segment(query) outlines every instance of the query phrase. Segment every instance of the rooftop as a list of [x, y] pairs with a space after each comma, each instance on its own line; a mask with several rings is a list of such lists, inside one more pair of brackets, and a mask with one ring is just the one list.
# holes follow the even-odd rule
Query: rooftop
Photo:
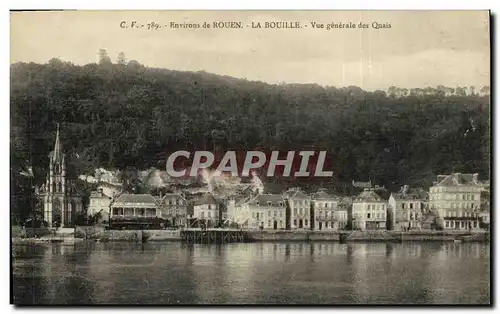
[[438, 181], [434, 182], [434, 186], [457, 186], [472, 185], [477, 186], [475, 185], [480, 185], [480, 183], [478, 179], [478, 174], [467, 174], [457, 173], [453, 173], [449, 175], [439, 175], [437, 176], [437, 180]]
[[217, 205], [217, 201], [214, 196], [214, 195], [210, 193], [207, 193], [202, 196], [194, 201], [194, 204], [195, 206], [200, 205]]
[[366, 189], [358, 195], [355, 199], [354, 201], [361, 202], [380, 202], [384, 200], [372, 189]]
[[299, 188], [292, 188], [288, 190], [282, 195], [286, 198], [303, 199], [308, 199], [310, 198], [304, 191]]
[[285, 202], [283, 196], [275, 194], [260, 194], [254, 198], [249, 201], [249, 204], [254, 205], [265, 205], [270, 204], [270, 206], [284, 206]]
[[319, 189], [319, 190], [311, 195], [312, 199], [317, 200], [335, 200], [339, 199], [339, 195], [338, 197], [337, 195], [328, 193], [326, 189]]
[[398, 193], [392, 193], [391, 195], [397, 200], [424, 200], [428, 199], [428, 192], [420, 188], [409, 188], [408, 186], [404, 186]]
[[156, 205], [156, 201], [154, 197], [152, 195], [148, 194], [122, 194], [122, 195], [118, 197], [115, 203], [115, 205], [119, 203], [135, 203], [148, 204], [152, 204]]

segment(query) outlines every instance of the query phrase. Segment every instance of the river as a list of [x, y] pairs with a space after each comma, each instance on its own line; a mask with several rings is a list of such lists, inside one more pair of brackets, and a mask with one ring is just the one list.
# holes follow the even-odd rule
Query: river
[[14, 246], [12, 250], [13, 304], [490, 304], [490, 245], [483, 243], [347, 243], [245, 243], [217, 245], [189, 245], [178, 242], [148, 243], [142, 244], [113, 242], [115, 243], [86, 243], [74, 246], [51, 244], [35, 246]]

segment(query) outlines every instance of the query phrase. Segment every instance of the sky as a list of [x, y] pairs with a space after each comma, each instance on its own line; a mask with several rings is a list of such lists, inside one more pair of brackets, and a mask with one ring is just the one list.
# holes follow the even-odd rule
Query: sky
[[[11, 62], [31, 62], [44, 63], [54, 57], [80, 65], [97, 62], [99, 48], [105, 49], [114, 62], [119, 52], [124, 52], [128, 60], [136, 60], [145, 65], [184, 71], [201, 71], [272, 83], [314, 83], [339, 87], [354, 85], [368, 90], [385, 89], [391, 86], [410, 88], [443, 85], [451, 87], [490, 85], [490, 40], [488, 11], [60, 11], [54, 12], [11, 12]], [[200, 24], [222, 21], [242, 22], [242, 29], [192, 29], [164, 28], [152, 30], [145, 28], [120, 28], [121, 21], [131, 24], [135, 20], [139, 26], [152, 22], [168, 26], [171, 22]], [[302, 28], [276, 29], [264, 28], [264, 22], [299, 22]], [[327, 30], [326, 23], [354, 23], [356, 28], [339, 28]], [[372, 23], [390, 24], [390, 28], [373, 29]], [[313, 28], [310, 22], [323, 23], [325, 28]], [[263, 29], [251, 28], [252, 23], [260, 22]], [[358, 28], [360, 22], [371, 26], [363, 29]]]

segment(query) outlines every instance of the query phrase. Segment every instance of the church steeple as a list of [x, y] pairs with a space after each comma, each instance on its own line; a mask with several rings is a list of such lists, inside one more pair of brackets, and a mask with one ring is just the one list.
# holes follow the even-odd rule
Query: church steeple
[[53, 152], [53, 156], [54, 160], [59, 160], [62, 156], [62, 149], [59, 137], [59, 123], [57, 123], [57, 130], [56, 135], [55, 144]]

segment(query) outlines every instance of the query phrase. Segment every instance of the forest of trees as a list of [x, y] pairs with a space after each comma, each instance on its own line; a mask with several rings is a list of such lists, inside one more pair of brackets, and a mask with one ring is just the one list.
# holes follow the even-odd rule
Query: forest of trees
[[[23, 218], [29, 212], [30, 204], [28, 198], [32, 179], [35, 185], [43, 184], [48, 166], [48, 154], [54, 142], [57, 122], [61, 124], [61, 137], [69, 163], [70, 175], [93, 173], [94, 168], [129, 169], [164, 168], [167, 154], [180, 149], [211, 149], [216, 146], [224, 150], [277, 149], [286, 151], [311, 149], [327, 151], [333, 162], [334, 178], [320, 184], [331, 184], [341, 191], [353, 180], [369, 180], [393, 190], [404, 184], [423, 187], [431, 185], [437, 174], [456, 172], [480, 174], [481, 179], [489, 179], [490, 147], [490, 108], [489, 87], [484, 87], [477, 91], [472, 87], [446, 87], [405, 89], [392, 87], [385, 91], [369, 92], [354, 86], [340, 88], [310, 84], [285, 84], [273, 85], [199, 72], [183, 72], [146, 67], [134, 60], [128, 61], [122, 52], [114, 64], [104, 50], [100, 50], [98, 63], [79, 66], [53, 58], [47, 64], [19, 63], [11, 65], [11, 205], [13, 213]], [[33, 169], [34, 178], [19, 175], [31, 165]]]

